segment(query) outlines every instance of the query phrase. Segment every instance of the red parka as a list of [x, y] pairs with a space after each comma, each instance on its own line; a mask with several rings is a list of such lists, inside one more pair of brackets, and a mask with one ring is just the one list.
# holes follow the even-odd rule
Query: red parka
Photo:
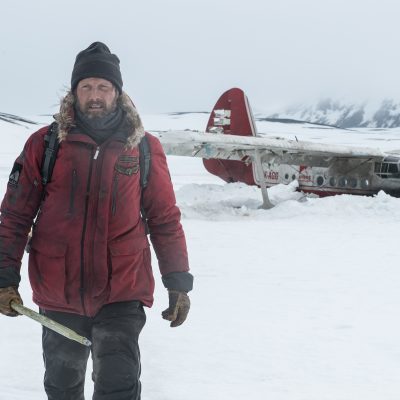
[[[43, 159], [44, 139], [49, 127], [42, 128], [29, 138], [13, 169], [1, 208], [0, 231], [0, 287], [18, 284], [21, 261], [28, 233], [38, 209], [40, 209], [30, 245], [29, 264], [29, 274], [34, 302], [42, 308], [94, 316], [104, 304], [122, 301], [139, 300], [149, 307], [153, 303], [154, 280], [151, 265], [149, 244], [140, 212], [141, 196], [138, 144], [144, 133], [138, 116], [128, 97], [123, 94], [123, 106], [127, 115], [129, 131], [118, 132], [99, 146], [89, 136], [73, 130], [72, 95], [68, 94], [64, 100], [58, 117], [60, 146], [51, 181], [44, 189], [46, 193], [42, 202], [41, 164]], [[143, 205], [147, 214], [150, 238], [157, 256], [164, 284], [168, 287], [187, 291], [191, 289], [191, 276], [188, 272], [188, 263], [185, 239], [164, 152], [157, 138], [147, 134], [150, 142], [151, 164], [147, 186], [143, 191]]]

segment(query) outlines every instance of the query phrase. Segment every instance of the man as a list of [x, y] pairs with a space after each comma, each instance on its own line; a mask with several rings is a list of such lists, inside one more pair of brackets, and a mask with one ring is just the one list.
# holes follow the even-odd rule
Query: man
[[[191, 291], [193, 278], [189, 272], [185, 239], [164, 153], [158, 140], [144, 131], [138, 114], [130, 99], [122, 90], [123, 85], [118, 58], [103, 43], [95, 42], [77, 55], [71, 78], [71, 90], [61, 102], [60, 113], [55, 116], [60, 144], [51, 180], [45, 187], [40, 179], [48, 127], [42, 128], [28, 139], [22, 153], [15, 162], [1, 208], [0, 231], [0, 312], [9, 316], [18, 315], [10, 306], [11, 301], [22, 303], [18, 290], [21, 260], [29, 231], [37, 214], [30, 243], [29, 274], [34, 300], [43, 314], [71, 328], [93, 341], [90, 349], [69, 340], [44, 327], [42, 344], [45, 366], [44, 386], [49, 400], [84, 400], [84, 383], [87, 360], [91, 351], [93, 360], [94, 400], [127, 400], [140, 399], [140, 363], [138, 336], [145, 323], [143, 305], [150, 307], [153, 301], [154, 281], [151, 268], [146, 222], [141, 216], [141, 206], [144, 210], [151, 241], [157, 256], [163, 282], [169, 293], [169, 308], [163, 312], [163, 318], [170, 320], [172, 327], [183, 324], [191, 305], [186, 292]], [[150, 149], [151, 161], [147, 186], [141, 189], [138, 144], [146, 134]]]

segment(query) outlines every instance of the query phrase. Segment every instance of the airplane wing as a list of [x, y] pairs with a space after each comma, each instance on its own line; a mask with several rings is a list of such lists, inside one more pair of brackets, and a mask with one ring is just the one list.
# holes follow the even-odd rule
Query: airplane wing
[[378, 149], [372, 148], [325, 144], [302, 141], [290, 140], [274, 137], [244, 136], [228, 135], [184, 130], [186, 131], [153, 131], [152, 133], [158, 137], [162, 144], [166, 153], [172, 155], [199, 157], [206, 159], [214, 159], [233, 160], [249, 162], [253, 161], [257, 152], [263, 162], [271, 162], [276, 161], [295, 164], [303, 164], [311, 157], [320, 156], [328, 159], [334, 157], [338, 158], [381, 159], [388, 155]]

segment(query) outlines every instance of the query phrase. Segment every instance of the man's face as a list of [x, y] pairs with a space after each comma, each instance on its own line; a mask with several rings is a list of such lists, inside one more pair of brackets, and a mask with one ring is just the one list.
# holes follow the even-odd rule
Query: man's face
[[81, 80], [78, 84], [76, 90], [77, 106], [81, 112], [89, 118], [99, 118], [109, 114], [114, 111], [115, 111], [117, 104], [118, 93], [114, 86], [111, 82], [101, 78], [87, 78]]

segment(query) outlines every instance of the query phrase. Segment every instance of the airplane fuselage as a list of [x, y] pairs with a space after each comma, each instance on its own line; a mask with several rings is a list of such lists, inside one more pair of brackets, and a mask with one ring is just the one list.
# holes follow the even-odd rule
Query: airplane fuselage
[[[298, 165], [286, 163], [276, 163], [262, 162], [265, 184], [269, 187], [279, 184], [287, 184], [296, 180], [298, 183], [298, 190], [307, 193], [313, 193], [321, 197], [340, 194], [371, 195], [375, 194], [382, 190], [391, 195], [396, 197], [400, 197], [400, 178], [399, 169], [400, 157], [393, 156], [382, 159], [382, 162], [367, 159], [363, 160], [346, 157], [341, 158], [337, 157], [326, 159], [312, 156], [307, 164]], [[254, 179], [255, 183], [259, 185], [260, 181], [255, 168], [253, 168]]]

